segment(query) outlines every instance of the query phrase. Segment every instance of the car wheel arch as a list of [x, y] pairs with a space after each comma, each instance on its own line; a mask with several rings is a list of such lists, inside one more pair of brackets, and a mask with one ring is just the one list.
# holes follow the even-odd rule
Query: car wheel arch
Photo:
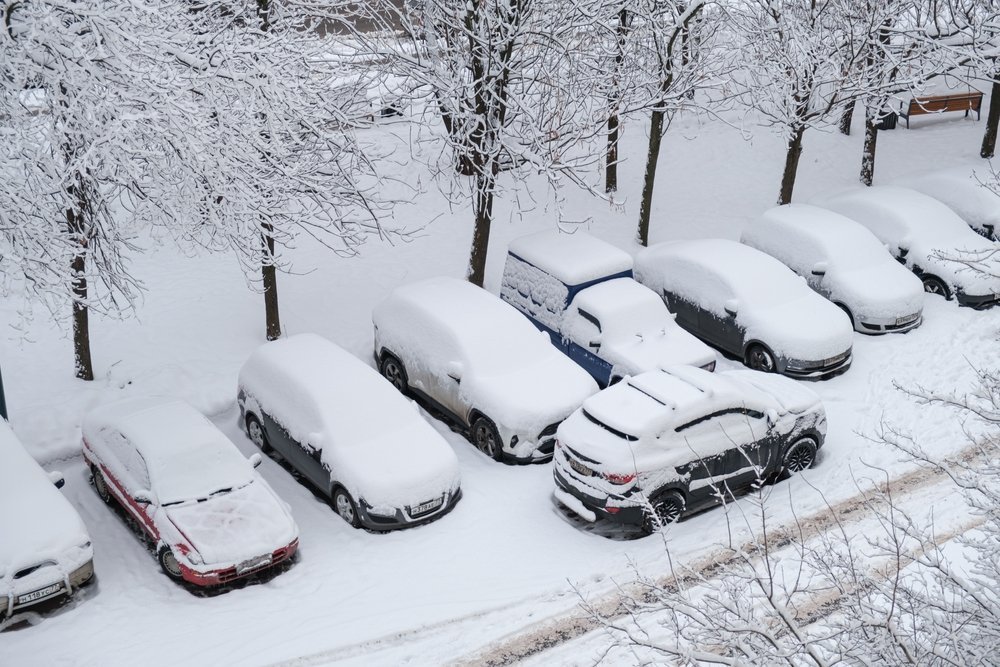
[[749, 360], [751, 352], [756, 348], [760, 348], [769, 355], [774, 365], [774, 369], [772, 372], [779, 372], [779, 365], [778, 358], [769, 345], [758, 339], [751, 339], [744, 344], [742, 358], [744, 365], [750, 366]]

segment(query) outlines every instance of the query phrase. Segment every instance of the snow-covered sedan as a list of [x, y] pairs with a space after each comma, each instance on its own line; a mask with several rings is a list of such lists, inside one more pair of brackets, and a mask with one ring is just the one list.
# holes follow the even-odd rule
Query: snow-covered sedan
[[751, 368], [767, 372], [776, 372], [802, 379], [824, 379], [846, 371], [852, 362], [852, 328], [849, 318], [842, 310], [810, 289], [806, 282], [773, 257], [746, 245], [724, 239], [705, 239], [658, 244], [643, 250], [635, 257], [635, 277], [663, 297], [678, 324], [707, 342], [742, 359]]
[[330, 341], [316, 334], [302, 334], [264, 344], [249, 357], [239, 374], [238, 404], [249, 438], [265, 453], [275, 452], [330, 501], [337, 512], [351, 527], [382, 531], [418, 525], [442, 517], [452, 509], [461, 497], [458, 461], [448, 442], [420, 415], [416, 405], [404, 398], [371, 367]]
[[789, 379], [748, 370], [728, 371], [714, 374], [697, 368], [679, 366], [661, 371], [652, 371], [627, 379], [591, 397], [559, 427], [554, 461], [555, 499], [587, 521], [602, 519], [639, 526], [647, 533], [698, 509], [725, 501], [761, 483], [811, 467], [826, 435], [826, 416], [821, 401], [813, 391]]
[[894, 184], [912, 189], [938, 200], [953, 210], [975, 231], [986, 238], [995, 241], [1000, 241], [1000, 195], [984, 184], [982, 180], [989, 177], [989, 170], [959, 167], [950, 169], [938, 170], [911, 175], [897, 180]]
[[1000, 245], [976, 233], [953, 211], [940, 201], [911, 189], [894, 186], [873, 186], [853, 189], [836, 195], [819, 198], [813, 203], [855, 220], [869, 229], [889, 250], [901, 262], [922, 280], [925, 291], [958, 301], [959, 305], [982, 309], [1000, 303]]
[[399, 287], [372, 312], [375, 329], [375, 356], [382, 374], [400, 391], [414, 393], [464, 431], [479, 450], [498, 461], [524, 463], [551, 460], [556, 427], [598, 388], [593, 378], [550, 344], [548, 335], [536, 329], [523, 315], [494, 295], [463, 280], [439, 277]]
[[92, 472], [94, 488], [105, 503], [118, 503], [155, 545], [157, 560], [168, 578], [204, 587], [222, 585], [264, 571], [290, 559], [298, 548], [298, 528], [286, 505], [254, 469], [262, 460], [258, 453], [247, 459], [207, 418], [185, 402], [160, 398], [133, 398], [98, 407], [87, 415], [83, 424], [83, 455]]
[[0, 417], [0, 623], [15, 615], [72, 595], [82, 586], [92, 580], [94, 572], [92, 546], [87, 530], [75, 509], [57, 489], [63, 485], [63, 477], [57, 473], [46, 474], [23, 447], [5, 420]]
[[867, 229], [854, 221], [826, 209], [804, 204], [789, 204], [770, 209], [744, 229], [741, 241], [774, 257], [804, 278], [813, 289], [843, 309], [849, 316], [856, 331], [868, 334], [899, 333], [911, 330], [921, 324], [924, 291], [921, 281], [892, 257], [881, 242]]

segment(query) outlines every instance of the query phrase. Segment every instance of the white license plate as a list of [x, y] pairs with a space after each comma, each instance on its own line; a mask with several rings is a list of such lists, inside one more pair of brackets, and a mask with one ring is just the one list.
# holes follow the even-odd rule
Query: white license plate
[[594, 475], [594, 471], [588, 467], [581, 463], [571, 458], [566, 457], [568, 462], [571, 468], [581, 475], [589, 477]]
[[908, 316], [904, 317], [900, 317], [896, 319], [895, 324], [898, 326], [910, 322], [915, 318], [912, 316]]
[[242, 574], [268, 565], [271, 563], [272, 559], [271, 555], [267, 555], [245, 561], [237, 565], [237, 574]]
[[52, 595], [62, 590], [62, 583], [56, 583], [35, 591], [22, 595], [18, 596], [17, 601], [18, 604], [26, 604]]
[[418, 505], [411, 508], [411, 514], [419, 514], [438, 507], [443, 503], [443, 498], [439, 498]]

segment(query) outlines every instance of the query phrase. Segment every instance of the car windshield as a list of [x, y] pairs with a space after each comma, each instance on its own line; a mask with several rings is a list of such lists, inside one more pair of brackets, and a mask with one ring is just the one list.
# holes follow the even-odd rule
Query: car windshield
[[157, 461], [155, 467], [151, 466], [151, 481], [155, 487], [154, 491], [163, 505], [174, 504], [192, 500], [203, 500], [213, 496], [222, 495], [249, 484], [253, 478], [252, 466], [235, 447], [195, 446], [172, 452], [170, 456]]

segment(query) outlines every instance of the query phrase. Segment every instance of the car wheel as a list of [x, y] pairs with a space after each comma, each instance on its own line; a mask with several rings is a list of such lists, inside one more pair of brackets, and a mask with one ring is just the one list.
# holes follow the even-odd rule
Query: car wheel
[[255, 446], [257, 446], [264, 454], [269, 453], [272, 449], [270, 445], [265, 431], [259, 419], [253, 414], [246, 415], [246, 424], [248, 436]]
[[335, 492], [333, 498], [334, 507], [338, 514], [351, 526], [355, 528], [360, 527], [360, 521], [354, 500], [351, 497], [343, 488], [338, 487]]
[[950, 291], [945, 283], [941, 279], [931, 275], [924, 275], [922, 279], [924, 291], [931, 294], [936, 294], [943, 297], [947, 300], [951, 299]]
[[498, 461], [502, 458], [502, 442], [499, 434], [493, 422], [486, 417], [480, 416], [475, 421], [472, 428], [472, 439], [473, 443], [478, 449], [491, 458]]
[[650, 502], [650, 507], [645, 511], [642, 527], [644, 533], [651, 534], [668, 524], [673, 523], [679, 520], [685, 508], [685, 502], [681, 494], [675, 491], [671, 491], [660, 495]]
[[776, 364], [773, 356], [763, 345], [755, 344], [748, 349], [746, 364], [752, 369], [764, 372], [776, 372]]
[[92, 466], [92, 476], [94, 487], [99, 496], [103, 502], [110, 504], [112, 499], [107, 483], [103, 475], [96, 466]]
[[178, 582], [183, 581], [183, 577], [180, 565], [171, 549], [167, 546], [162, 546], [158, 552], [157, 559], [163, 571], [170, 579]]
[[396, 357], [386, 354], [382, 360], [380, 372], [398, 391], [405, 393], [408, 386], [407, 374], [403, 365]]
[[815, 462], [817, 451], [817, 445], [814, 439], [810, 437], [803, 437], [794, 443], [786, 452], [783, 463], [783, 469], [786, 475], [791, 475], [812, 467]]

